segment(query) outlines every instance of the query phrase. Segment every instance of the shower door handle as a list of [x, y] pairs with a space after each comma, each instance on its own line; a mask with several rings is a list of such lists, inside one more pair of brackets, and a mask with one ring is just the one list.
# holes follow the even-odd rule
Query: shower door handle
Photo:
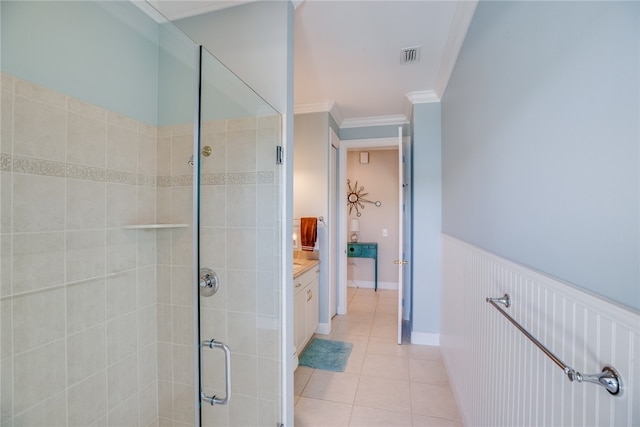
[[231, 370], [230, 363], [231, 356], [229, 346], [223, 343], [212, 339], [208, 341], [202, 341], [200, 346], [201, 352], [203, 347], [208, 347], [212, 349], [222, 349], [225, 356], [225, 398], [219, 398], [215, 395], [208, 397], [203, 390], [202, 381], [202, 378], [200, 382], [201, 383], [200, 390], [201, 388], [200, 399], [213, 405], [225, 405], [229, 403], [231, 394]]

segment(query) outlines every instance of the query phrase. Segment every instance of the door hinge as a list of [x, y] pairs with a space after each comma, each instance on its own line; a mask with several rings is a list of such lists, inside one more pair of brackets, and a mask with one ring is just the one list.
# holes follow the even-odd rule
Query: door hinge
[[282, 164], [283, 162], [283, 147], [279, 145], [277, 146], [276, 147], [276, 164]]

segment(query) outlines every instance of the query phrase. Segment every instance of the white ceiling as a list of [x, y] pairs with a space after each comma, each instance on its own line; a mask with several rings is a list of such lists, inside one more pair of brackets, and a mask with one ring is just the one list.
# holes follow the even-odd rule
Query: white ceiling
[[[407, 121], [411, 102], [431, 102], [439, 100], [445, 88], [476, 5], [476, 0], [447, 0], [443, 1], [423, 0], [404, 1], [394, 0], [366, 1], [307, 0], [296, 2], [294, 44], [294, 99], [296, 112], [331, 111], [338, 124], [345, 127], [376, 123], [402, 123]], [[240, 0], [222, 1], [150, 0], [167, 18], [177, 19], [248, 2]], [[421, 46], [420, 62], [408, 64], [400, 64], [401, 48]]]

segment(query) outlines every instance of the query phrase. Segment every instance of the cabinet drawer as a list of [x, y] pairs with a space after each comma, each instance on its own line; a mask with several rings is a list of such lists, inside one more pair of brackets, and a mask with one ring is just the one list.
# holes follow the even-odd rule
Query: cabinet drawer
[[351, 257], [360, 257], [362, 253], [362, 246], [357, 244], [354, 244], [348, 243], [347, 255]]
[[294, 294], [298, 293], [310, 283], [318, 279], [319, 269], [318, 265], [314, 267], [304, 273], [293, 279], [294, 287]]
[[377, 254], [377, 243], [348, 243], [347, 248], [347, 257], [371, 258], [375, 258]]

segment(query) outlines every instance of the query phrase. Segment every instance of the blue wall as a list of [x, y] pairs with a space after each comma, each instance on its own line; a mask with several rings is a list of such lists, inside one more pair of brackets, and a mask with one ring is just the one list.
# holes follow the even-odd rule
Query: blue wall
[[638, 310], [640, 306], [640, 229], [639, 104], [640, 2], [480, 2], [442, 101], [443, 175], [443, 232]]
[[2, 9], [1, 19], [2, 43], [1, 50], [3, 71], [15, 76], [154, 125], [157, 121], [158, 51], [158, 24], [129, 2], [99, 2], [7, 1], [3, 0], [0, 5]]
[[197, 45], [171, 23], [160, 24], [159, 38], [158, 89], [158, 125], [164, 125], [181, 124], [194, 121], [195, 75], [196, 59], [198, 52]]
[[[288, 107], [288, 79], [293, 77], [287, 74], [288, 63], [291, 59], [287, 50], [289, 37], [290, 25], [288, 21], [291, 5], [290, 1], [261, 1], [252, 2], [182, 19], [174, 23], [194, 40], [201, 44], [218, 59], [227, 66], [280, 113], [285, 113]], [[230, 98], [239, 103], [237, 96], [235, 92]]]
[[441, 103], [414, 104], [412, 125], [412, 178], [411, 182], [412, 202], [412, 224], [413, 232], [411, 269], [413, 289], [412, 300], [412, 332], [438, 335], [440, 330], [441, 258], [440, 234], [441, 230], [441, 110]]

